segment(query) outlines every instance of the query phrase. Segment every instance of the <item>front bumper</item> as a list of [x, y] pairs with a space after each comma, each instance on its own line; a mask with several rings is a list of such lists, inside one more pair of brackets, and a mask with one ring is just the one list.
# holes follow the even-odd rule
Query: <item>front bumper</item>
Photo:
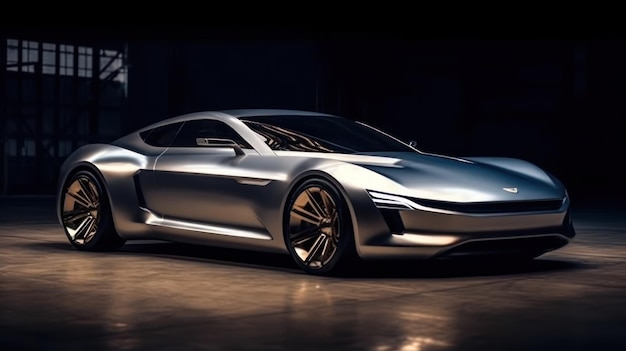
[[392, 208], [381, 206], [364, 209], [368, 216], [358, 224], [357, 249], [360, 256], [365, 259], [425, 259], [466, 256], [505, 255], [516, 255], [537, 256], [564, 246], [576, 235], [569, 212], [569, 200], [566, 198], [559, 202], [560, 208], [529, 210], [518, 212], [468, 213], [424, 207], [410, 209]]

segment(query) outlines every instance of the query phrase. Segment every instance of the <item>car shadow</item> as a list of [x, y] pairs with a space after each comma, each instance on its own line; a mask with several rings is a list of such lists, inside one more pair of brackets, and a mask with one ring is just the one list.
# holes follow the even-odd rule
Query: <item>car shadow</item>
[[[437, 260], [425, 261], [415, 260], [355, 261], [330, 277], [347, 279], [354, 278], [448, 278], [511, 275], [521, 275], [559, 271], [594, 268], [590, 264], [572, 260], [557, 259], [547, 256], [528, 261], [476, 260]], [[169, 259], [203, 261], [210, 263], [283, 271], [290, 274], [297, 274], [306, 275], [288, 255], [272, 253], [257, 252], [238, 249], [222, 248], [166, 242], [133, 242], [127, 244], [118, 250], [100, 254], [117, 255], [138, 255], [163, 257]], [[77, 251], [72, 246], [66, 243], [39, 243], [28, 244], [42, 249]]]
[[393, 260], [370, 262], [359, 262], [357, 268], [353, 265], [336, 276], [347, 278], [451, 278], [512, 275], [524, 275], [557, 271], [584, 269], [591, 268], [590, 264], [574, 261], [545, 258], [537, 258], [533, 260], [518, 261], [488, 260], [490, 259], [474, 260], [461, 259], [453, 260]]
[[135, 243], [127, 244], [115, 252], [118, 254], [138, 254], [151, 255], [184, 260], [195, 260], [208, 261], [212, 263], [246, 266], [252, 266], [260, 268], [288, 270], [298, 270], [298, 268], [290, 256], [281, 254], [251, 251], [239, 249], [223, 248], [179, 243], [161, 242], [153, 242], [149, 243]]

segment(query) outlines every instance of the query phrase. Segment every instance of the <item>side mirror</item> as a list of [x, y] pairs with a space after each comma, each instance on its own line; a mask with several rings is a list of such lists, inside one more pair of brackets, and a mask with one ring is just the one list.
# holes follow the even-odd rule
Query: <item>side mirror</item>
[[415, 140], [410, 140], [408, 144], [410, 145], [408, 146], [415, 147], [417, 146], [417, 141]]
[[196, 138], [196, 145], [206, 147], [221, 148], [228, 147], [233, 148], [237, 156], [245, 155], [245, 154], [240, 146], [232, 140], [228, 139], [212, 138]]

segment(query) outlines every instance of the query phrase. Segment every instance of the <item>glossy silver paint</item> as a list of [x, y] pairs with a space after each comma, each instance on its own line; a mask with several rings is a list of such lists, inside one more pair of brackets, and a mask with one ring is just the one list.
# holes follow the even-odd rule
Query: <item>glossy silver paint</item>
[[[538, 252], [553, 250], [567, 243], [575, 235], [568, 213], [570, 203], [566, 190], [559, 181], [534, 165], [522, 160], [507, 158], [458, 158], [426, 153], [420, 151], [356, 154], [274, 151], [238, 118], [248, 116], [273, 115], [324, 115], [312, 112], [281, 110], [233, 110], [195, 113], [164, 120], [123, 137], [109, 144], [96, 144], [84, 146], [74, 152], [61, 167], [58, 194], [63, 197], [68, 177], [79, 169], [87, 169], [99, 176], [107, 192], [115, 227], [120, 236], [128, 240], [149, 238], [287, 253], [283, 232], [283, 220], [291, 191], [302, 181], [311, 177], [323, 178], [336, 186], [348, 204], [358, 256], [365, 259], [424, 258], [444, 256], [452, 252], [462, 255], [465, 250], [449, 251], [470, 243], [493, 243], [496, 248], [501, 243], [543, 239], [555, 241]], [[251, 147], [238, 156], [232, 147], [154, 147], [143, 142], [138, 133], [161, 125], [194, 119], [216, 119], [230, 125]], [[475, 204], [519, 204], [545, 200], [557, 201], [558, 207], [519, 210], [515, 207], [504, 207], [502, 211], [463, 211]], [[392, 217], [401, 222], [398, 231], [388, 222]]]

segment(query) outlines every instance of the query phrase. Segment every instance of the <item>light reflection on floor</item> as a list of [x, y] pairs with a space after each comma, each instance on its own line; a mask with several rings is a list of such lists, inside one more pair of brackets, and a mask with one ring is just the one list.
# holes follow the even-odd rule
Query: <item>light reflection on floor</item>
[[583, 212], [574, 220], [579, 232], [573, 244], [525, 266], [453, 265], [408, 265], [397, 263], [367, 265], [365, 271], [337, 278], [308, 276], [300, 271], [288, 257], [192, 247], [154, 242], [139, 242], [112, 253], [87, 253], [74, 250], [66, 241], [58, 225], [33, 204], [40, 217], [31, 223], [15, 220], [0, 206], [5, 220], [0, 223], [0, 315], [0, 349], [5, 350], [295, 350], [356, 350], [383, 351], [521, 349], [543, 350], [563, 348], [570, 350], [607, 349], [626, 349], [626, 256], [626, 220], [619, 211]]

